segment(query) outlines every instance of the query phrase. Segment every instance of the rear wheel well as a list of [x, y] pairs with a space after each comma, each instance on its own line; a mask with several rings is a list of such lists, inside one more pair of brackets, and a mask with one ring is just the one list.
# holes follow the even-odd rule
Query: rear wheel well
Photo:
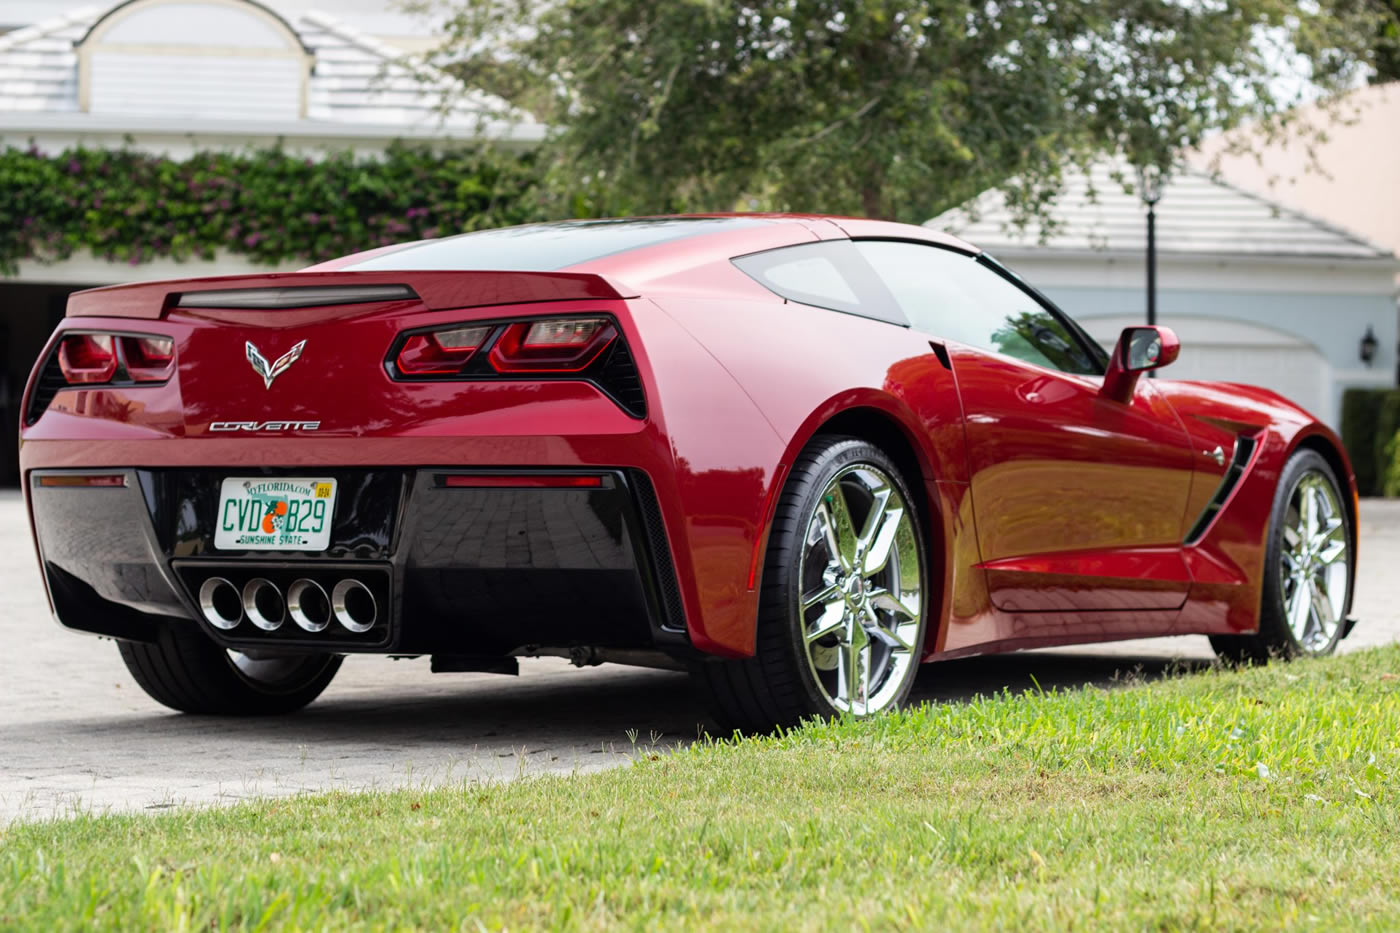
[[895, 462], [915, 498], [921, 524], [932, 546], [929, 555], [931, 567], [939, 569], [939, 578], [946, 565], [946, 543], [943, 539], [941, 522], [933, 521], [937, 511], [934, 503], [930, 501], [923, 461], [902, 425], [886, 414], [874, 408], [852, 408], [839, 413], [820, 425], [813, 435], [854, 437], [872, 444], [882, 450]]

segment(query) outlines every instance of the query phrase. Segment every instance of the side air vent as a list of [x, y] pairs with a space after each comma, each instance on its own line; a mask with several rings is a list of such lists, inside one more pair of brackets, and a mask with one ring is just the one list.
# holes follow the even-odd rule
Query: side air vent
[[200, 291], [184, 293], [172, 296], [174, 306], [206, 309], [276, 310], [418, 299], [416, 292], [407, 285], [362, 285], [358, 286], [303, 286]]
[[1196, 543], [1206, 532], [1244, 474], [1252, 458], [1257, 442], [1253, 437], [1242, 435], [1237, 438], [1231, 462], [1214, 494], [1206, 506], [1185, 540], [1187, 546]]
[[32, 390], [25, 415], [25, 426], [34, 424], [44, 413], [60, 390], [68, 387], [68, 383], [63, 374], [58, 358], [57, 345], [49, 355]]
[[635, 417], [642, 418], [646, 415], [646, 402], [644, 390], [632, 355], [624, 342], [619, 340], [614, 342], [598, 370], [595, 379], [598, 385], [614, 399], [622, 408]]

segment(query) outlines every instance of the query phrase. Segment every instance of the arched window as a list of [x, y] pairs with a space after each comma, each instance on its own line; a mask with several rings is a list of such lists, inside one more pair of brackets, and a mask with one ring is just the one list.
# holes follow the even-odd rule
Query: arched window
[[313, 58], [289, 25], [275, 13], [249, 0], [129, 0], [101, 18], [77, 46], [80, 108], [95, 114], [137, 114], [179, 118], [257, 119], [261, 121], [292, 121], [306, 116], [306, 86]]

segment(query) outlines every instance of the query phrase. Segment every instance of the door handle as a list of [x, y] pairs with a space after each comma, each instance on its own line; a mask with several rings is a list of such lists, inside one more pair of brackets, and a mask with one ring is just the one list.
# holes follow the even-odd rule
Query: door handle
[[1224, 466], [1225, 460], [1225, 454], [1221, 446], [1217, 445], [1213, 451], [1201, 451], [1204, 456], [1215, 461], [1218, 466]]

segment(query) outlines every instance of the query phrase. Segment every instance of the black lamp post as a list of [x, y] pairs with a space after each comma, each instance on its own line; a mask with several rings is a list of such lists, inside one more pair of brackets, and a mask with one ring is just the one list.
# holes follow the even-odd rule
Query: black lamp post
[[1155, 206], [1161, 197], [1161, 179], [1160, 170], [1155, 166], [1140, 166], [1138, 170], [1139, 193], [1147, 208], [1147, 231], [1146, 262], [1147, 268], [1146, 323], [1150, 326], [1156, 325], [1156, 255]]

